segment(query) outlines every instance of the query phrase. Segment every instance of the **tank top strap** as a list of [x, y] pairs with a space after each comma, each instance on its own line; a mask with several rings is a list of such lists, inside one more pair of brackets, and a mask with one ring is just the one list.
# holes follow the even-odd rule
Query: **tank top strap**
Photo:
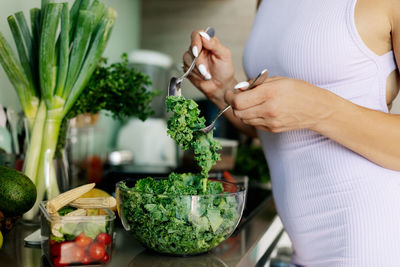
[[383, 77], [386, 77], [395, 70], [397, 69], [397, 67], [395, 58], [393, 50], [392, 50], [379, 57], [379, 61], [381, 69], [381, 74], [382, 72]]

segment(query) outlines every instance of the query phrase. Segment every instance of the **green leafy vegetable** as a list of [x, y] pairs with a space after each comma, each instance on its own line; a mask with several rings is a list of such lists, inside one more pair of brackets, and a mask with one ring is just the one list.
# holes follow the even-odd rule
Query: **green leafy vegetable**
[[120, 184], [121, 212], [123, 217], [131, 227], [130, 233], [146, 246], [161, 253], [188, 255], [196, 254], [208, 251], [226, 239], [234, 230], [240, 217], [235, 196], [225, 193], [221, 182], [207, 181], [207, 191], [203, 193], [202, 176], [198, 174], [179, 174], [171, 173], [167, 180], [156, 180], [149, 178], [139, 180], [133, 188], [128, 188], [125, 183]]
[[122, 61], [108, 65], [106, 58], [96, 69], [91, 77], [87, 86], [67, 115], [67, 118], [72, 118], [80, 114], [86, 113], [90, 113], [94, 114], [102, 110], [106, 110], [111, 112], [114, 118], [121, 120], [134, 116], [144, 121], [150, 115], [154, 113], [150, 106], [151, 101], [158, 93], [158, 91], [150, 91], [146, 88], [151, 85], [150, 78], [143, 73], [136, 70], [128, 65], [128, 58], [125, 52], [121, 57]]
[[200, 111], [196, 102], [190, 99], [186, 99], [182, 96], [170, 96], [166, 98], [167, 111], [173, 112], [173, 115], [169, 118], [167, 123], [168, 129], [167, 133], [185, 150], [192, 149], [195, 155], [195, 159], [201, 168], [201, 174], [204, 179], [208, 178], [208, 174], [212, 167], [221, 156], [216, 152], [221, 149], [221, 145], [213, 139], [213, 132], [206, 134], [197, 130], [205, 127], [205, 121], [204, 117], [200, 117]]
[[270, 180], [269, 169], [261, 146], [253, 145], [244, 145], [239, 147], [236, 156], [234, 173], [248, 175], [250, 179], [257, 180], [263, 183], [268, 183]]
[[75, 103], [73, 107], [68, 113], [63, 121], [61, 128], [57, 146], [57, 154], [64, 148], [67, 131], [67, 120], [81, 114], [88, 113], [95, 114], [102, 110], [109, 111], [114, 119], [122, 120], [131, 117], [137, 117], [143, 121], [155, 112], [151, 108], [150, 104], [154, 97], [158, 95], [160, 91], [149, 91], [148, 88], [151, 84], [150, 78], [146, 75], [129, 66], [127, 54], [123, 53], [121, 56], [122, 61], [107, 66], [107, 59], [105, 59], [98, 66], [91, 77], [87, 86]]
[[60, 216], [63, 216], [77, 209], [74, 207], [69, 206], [65, 206], [61, 208], [58, 212]]

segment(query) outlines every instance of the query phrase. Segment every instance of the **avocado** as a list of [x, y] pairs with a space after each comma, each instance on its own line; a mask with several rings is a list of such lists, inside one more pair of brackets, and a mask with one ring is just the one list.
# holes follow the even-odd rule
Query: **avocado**
[[36, 200], [37, 195], [36, 188], [32, 181], [28, 177], [22, 173], [18, 171], [4, 166], [0, 166], [0, 210], [4, 213], [8, 215], [21, 215], [31, 209], [34, 204]]

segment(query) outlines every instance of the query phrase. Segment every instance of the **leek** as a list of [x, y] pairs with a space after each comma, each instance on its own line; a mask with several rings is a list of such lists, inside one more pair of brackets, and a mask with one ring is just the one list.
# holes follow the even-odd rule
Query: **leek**
[[84, 89], [100, 60], [116, 18], [116, 12], [111, 8], [107, 8], [97, 0], [75, 0], [70, 10], [67, 1], [63, 2], [48, 0], [42, 0], [41, 8], [31, 8], [30, 17], [31, 27], [29, 28], [22, 11], [8, 17], [8, 21], [16, 45], [19, 61], [15, 56], [6, 39], [0, 34], [0, 62], [16, 91], [25, 114], [28, 119], [31, 132], [30, 141], [26, 155], [24, 172], [36, 185], [38, 194], [36, 204], [29, 212], [24, 215], [24, 219], [32, 219], [38, 213], [38, 205], [45, 195], [50, 199], [60, 193], [52, 164], [59, 135], [61, 123]]

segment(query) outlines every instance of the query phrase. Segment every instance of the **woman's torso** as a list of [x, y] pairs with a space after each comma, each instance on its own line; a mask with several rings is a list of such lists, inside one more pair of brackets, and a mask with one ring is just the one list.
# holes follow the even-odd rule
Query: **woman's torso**
[[[400, 202], [400, 173], [383, 168], [375, 164], [335, 142], [315, 132], [306, 129], [275, 134], [262, 131], [258, 132], [270, 167], [274, 196], [278, 211], [294, 245], [297, 263], [309, 266], [379, 266], [378, 258], [371, 259], [367, 254], [374, 253], [380, 257], [393, 252], [384, 244], [394, 242], [392, 249], [400, 250], [400, 230], [397, 225], [400, 220], [400, 206], [395, 204]], [[259, 9], [244, 55], [244, 66], [249, 77], [253, 77], [264, 68], [268, 68], [272, 76], [279, 75], [304, 80], [336, 94], [356, 104], [372, 109], [388, 112], [388, 107], [397, 91], [397, 75], [392, 73], [396, 67], [390, 43], [390, 32], [384, 19], [380, 20], [370, 18], [383, 11], [376, 6], [373, 11], [368, 7], [372, 0], [321, 0], [264, 0]], [[383, 234], [377, 234], [377, 227], [383, 227], [388, 230]], [[399, 238], [393, 240], [393, 235]]]

